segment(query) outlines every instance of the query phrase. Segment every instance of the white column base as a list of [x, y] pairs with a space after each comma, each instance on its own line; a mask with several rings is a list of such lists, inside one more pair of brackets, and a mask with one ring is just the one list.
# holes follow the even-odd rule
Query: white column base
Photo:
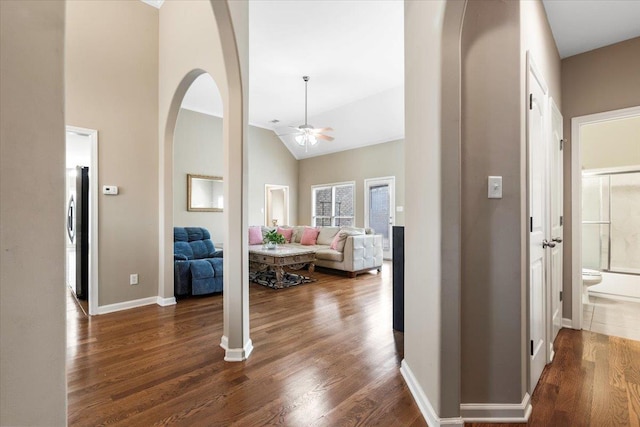
[[525, 393], [522, 402], [518, 404], [493, 404], [461, 404], [461, 415], [465, 422], [490, 423], [526, 423], [531, 415], [532, 408], [529, 394]]
[[157, 299], [157, 305], [161, 306], [165, 306], [176, 305], [176, 299], [175, 297], [165, 298], [158, 296]]
[[225, 355], [224, 360], [230, 362], [240, 362], [245, 360], [249, 357], [253, 350], [253, 346], [250, 338], [245, 344], [243, 348], [233, 349], [229, 348], [227, 336], [222, 336], [220, 345], [225, 351]]

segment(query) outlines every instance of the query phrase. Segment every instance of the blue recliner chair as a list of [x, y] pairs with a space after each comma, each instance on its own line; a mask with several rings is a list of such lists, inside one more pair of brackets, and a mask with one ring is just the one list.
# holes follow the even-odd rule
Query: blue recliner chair
[[223, 291], [223, 251], [215, 249], [208, 230], [200, 227], [174, 227], [174, 292], [176, 297], [190, 295], [203, 295]]

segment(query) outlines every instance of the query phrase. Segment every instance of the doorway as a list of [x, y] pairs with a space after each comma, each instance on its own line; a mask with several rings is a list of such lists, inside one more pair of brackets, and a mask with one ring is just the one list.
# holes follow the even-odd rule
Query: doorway
[[392, 228], [395, 223], [395, 176], [377, 178], [365, 179], [364, 191], [365, 209], [365, 227], [369, 228], [373, 228], [376, 234], [381, 234], [383, 238], [383, 258], [387, 260], [391, 260], [393, 255], [392, 240]]
[[[638, 148], [637, 132], [630, 138], [623, 138], [623, 129], [640, 119], [640, 106], [572, 118], [571, 134], [573, 143], [571, 160], [572, 204], [572, 258], [571, 262], [572, 328], [591, 330], [595, 332], [635, 339], [640, 337], [637, 327], [638, 312], [636, 302], [629, 302], [623, 292], [609, 292], [613, 289], [625, 288], [629, 281], [635, 289], [640, 281], [640, 276], [634, 273], [634, 264], [640, 273], [639, 262], [627, 262], [629, 257], [637, 253], [637, 244], [632, 242], [633, 237], [628, 228], [633, 222], [630, 204], [639, 187], [635, 178], [640, 167], [640, 152]], [[584, 289], [583, 284], [583, 268], [600, 271], [601, 282]], [[602, 150], [594, 152], [598, 144], [600, 132], [606, 134], [606, 140], [602, 140]]]
[[98, 301], [98, 192], [97, 130], [66, 126], [66, 146], [65, 150], [66, 158], [65, 201], [64, 199], [66, 237], [65, 242], [65, 285], [70, 288], [86, 314], [92, 315], [97, 313]]
[[265, 184], [265, 225], [275, 227], [279, 225], [289, 225], [289, 187], [285, 185], [275, 185]]

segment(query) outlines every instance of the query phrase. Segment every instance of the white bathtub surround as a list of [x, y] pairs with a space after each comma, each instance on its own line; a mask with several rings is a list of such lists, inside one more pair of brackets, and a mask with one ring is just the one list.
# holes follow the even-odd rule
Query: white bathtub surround
[[640, 304], [635, 302], [619, 301], [596, 297], [590, 297], [590, 303], [583, 304], [583, 329], [602, 334], [640, 341]]
[[602, 281], [598, 284], [589, 287], [588, 292], [590, 297], [595, 297], [613, 300], [633, 302], [637, 304], [637, 311], [640, 312], [640, 275], [634, 275], [602, 272]]

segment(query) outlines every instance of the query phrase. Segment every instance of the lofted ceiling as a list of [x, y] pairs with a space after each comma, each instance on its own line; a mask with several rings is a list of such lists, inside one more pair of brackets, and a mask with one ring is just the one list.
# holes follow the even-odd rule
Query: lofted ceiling
[[[300, 159], [393, 140], [404, 138], [404, 61], [403, 48], [404, 2], [400, 0], [360, 0], [356, 1], [308, 0], [249, 1], [249, 23], [250, 71], [249, 124], [274, 130], [296, 158]], [[632, 38], [640, 36], [640, 0], [543, 0], [548, 19], [560, 54], [563, 58]], [[315, 127], [333, 127], [334, 142], [322, 141], [307, 151], [294, 142], [291, 126], [304, 124], [304, 89], [303, 74], [311, 77], [308, 88], [308, 122]], [[208, 95], [218, 91], [213, 80], [207, 76], [203, 76], [194, 83], [185, 97], [182, 107], [219, 116], [222, 110], [220, 100]], [[160, 7], [163, 0], [142, 0]]]
[[640, 37], [640, 0], [543, 0], [544, 5], [556, 44], [561, 58], [565, 58], [636, 37]]

